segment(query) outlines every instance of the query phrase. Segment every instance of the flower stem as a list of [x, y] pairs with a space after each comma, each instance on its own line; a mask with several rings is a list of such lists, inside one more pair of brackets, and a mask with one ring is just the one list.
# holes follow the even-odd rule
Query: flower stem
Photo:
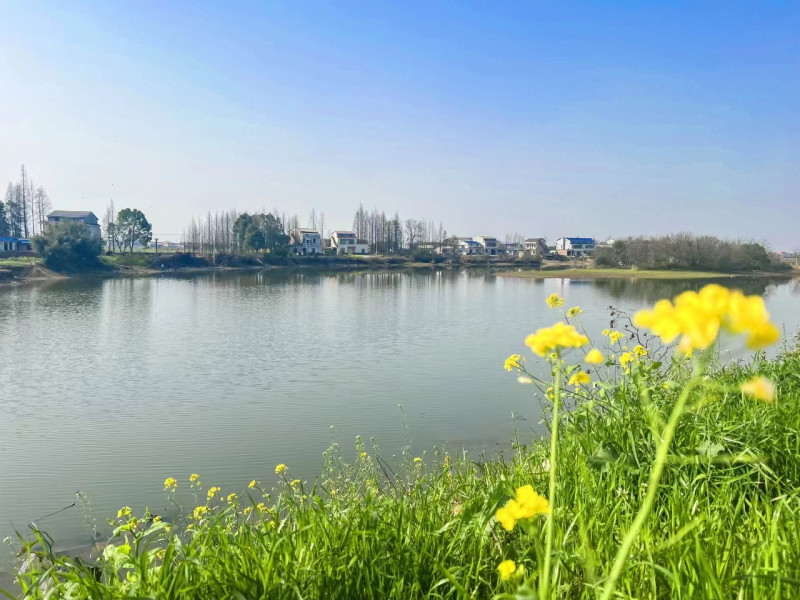
[[602, 594], [599, 600], [608, 600], [613, 596], [617, 582], [622, 573], [631, 549], [654, 505], [658, 487], [666, 462], [668, 452], [679, 421], [689, 397], [699, 378], [697, 374], [686, 386], [677, 401], [669, 419], [661, 435], [661, 439], [657, 441], [657, 454], [648, 481], [648, 488], [646, 496], [632, 525], [619, 548], [610, 574]]
[[561, 382], [561, 368], [559, 355], [559, 363], [555, 365], [555, 374], [553, 408], [551, 427], [551, 440], [549, 474], [549, 491], [548, 498], [550, 509], [546, 529], [546, 543], [542, 578], [540, 584], [539, 595], [542, 600], [546, 600], [549, 596], [552, 552], [554, 532], [554, 521], [556, 486], [557, 449], [559, 422], [559, 411], [561, 400], [560, 390]]

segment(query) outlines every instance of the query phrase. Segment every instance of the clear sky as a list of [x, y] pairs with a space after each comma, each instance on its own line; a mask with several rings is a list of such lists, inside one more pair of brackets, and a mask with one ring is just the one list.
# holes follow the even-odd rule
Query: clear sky
[[111, 196], [119, 207], [142, 207], [160, 238], [176, 238], [192, 216], [220, 209], [258, 210], [275, 206], [306, 221], [312, 207], [326, 214], [326, 228], [349, 228], [358, 205], [442, 222], [450, 234], [466, 235], [520, 233], [554, 240], [563, 235], [618, 236], [686, 231], [764, 240], [775, 249], [800, 250], [800, 2], [520, 2], [344, 1], [162, 2], [0, 0], [0, 181], [17, 178], [21, 162], [49, 192], [55, 208], [92, 210], [100, 216]]

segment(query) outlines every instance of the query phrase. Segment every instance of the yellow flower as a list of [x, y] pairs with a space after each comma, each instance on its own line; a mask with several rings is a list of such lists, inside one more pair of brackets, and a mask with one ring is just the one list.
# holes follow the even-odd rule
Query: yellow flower
[[207, 499], [210, 500], [214, 498], [217, 493], [222, 489], [216, 486], [213, 486], [208, 490], [207, 495]]
[[532, 518], [539, 514], [550, 514], [550, 508], [548, 500], [534, 491], [531, 485], [527, 485], [521, 487], [516, 490], [515, 498], [510, 500], [496, 512], [496, 518], [507, 531], [512, 531], [517, 521], [523, 519]]
[[589, 375], [582, 371], [578, 371], [571, 376], [568, 382], [569, 385], [575, 386], [576, 390], [582, 385], [590, 383], [591, 379]]
[[775, 386], [770, 380], [762, 376], [750, 380], [744, 383], [740, 387], [741, 391], [746, 395], [770, 403], [774, 401], [776, 393]]
[[278, 474], [285, 472], [288, 468], [285, 464], [281, 463], [282, 464], [277, 465], [275, 469], [275, 473]]
[[413, 462], [418, 464], [421, 463], [422, 463], [422, 459], [419, 457], [415, 457], [413, 460]]
[[619, 361], [621, 366], [626, 370], [630, 369], [629, 368], [629, 364], [634, 360], [634, 356], [632, 352], [626, 352], [622, 354], [621, 353]]
[[512, 560], [503, 560], [497, 568], [499, 573], [502, 580], [507, 580], [511, 578], [515, 573], [517, 568], [515, 562]]
[[117, 518], [120, 519], [124, 517], [130, 517], [132, 513], [131, 514], [131, 509], [129, 506], [125, 506], [118, 510]]
[[610, 336], [611, 330], [609, 329], [605, 329], [602, 331], [602, 335], [607, 337]]
[[570, 308], [567, 313], [568, 318], [569, 317], [574, 317], [579, 315], [583, 312], [581, 308], [579, 306], [575, 306], [575, 307]]
[[552, 309], [557, 307], [561, 307], [564, 303], [564, 299], [560, 297], [557, 293], [552, 293], [546, 300], [547, 305]]
[[266, 508], [266, 507], [265, 503], [261, 502], [256, 505], [256, 509], [260, 512], [264, 511]]
[[588, 343], [588, 338], [577, 332], [573, 326], [559, 322], [550, 327], [540, 329], [526, 337], [525, 344], [530, 347], [533, 352], [540, 356], [544, 356], [549, 352], [555, 351], [561, 348], [580, 347]]
[[294, 486], [299, 486], [301, 482], [300, 481], [299, 479], [295, 479], [290, 482], [290, 483], [291, 486], [296, 487]]
[[194, 473], [190, 475], [190, 482], [195, 482], [199, 479], [199, 475], [195, 473]]
[[208, 506], [199, 506], [194, 509], [193, 514], [195, 520], [199, 520], [209, 512]]
[[361, 460], [365, 460], [369, 457], [368, 456], [366, 452], [361, 452], [359, 456], [359, 457]]
[[669, 382], [668, 381], [664, 381], [662, 385], [663, 389], [668, 390], [669, 390], [671, 386]]
[[250, 489], [254, 489], [256, 485], [256, 480], [252, 480], [248, 485], [249, 490]]
[[648, 352], [646, 348], [645, 348], [641, 345], [637, 345], [633, 348], [633, 352], [636, 357], [638, 357], [647, 356]]
[[554, 388], [552, 387], [548, 387], [545, 393], [545, 396], [549, 399], [554, 399]]
[[617, 342], [625, 337], [622, 332], [605, 330], [608, 331], [607, 336], [611, 345], [616, 344]]
[[227, 496], [227, 500], [228, 504], [232, 504], [236, 502], [238, 498], [237, 494], [235, 493], [231, 493]]
[[521, 355], [517, 354], [512, 354], [505, 360], [504, 367], [506, 371], [510, 372], [515, 369], [519, 369], [521, 365], [520, 364], [521, 359], [522, 359]]
[[171, 477], [168, 477], [164, 482], [164, 489], [170, 491], [174, 491], [177, 487], [177, 480]]
[[638, 327], [649, 329], [666, 343], [671, 343], [680, 336], [679, 350], [687, 354], [694, 350], [708, 348], [715, 340], [721, 330], [736, 334], [747, 334], [747, 345], [751, 348], [761, 348], [775, 343], [779, 338], [779, 330], [771, 323], [762, 296], [745, 296], [741, 291], [732, 291], [715, 284], [709, 284], [697, 292], [687, 291], [674, 298], [674, 303], [668, 300], [661, 300], [655, 304], [652, 310], [640, 310], [634, 317], [634, 324]]
[[587, 354], [584, 359], [585, 362], [589, 364], [600, 364], [604, 362], [605, 358], [601, 351], [593, 347]]
[[523, 375], [519, 375], [517, 378], [518, 383], [523, 384], [529, 384], [533, 383], [533, 381], [529, 376]]
[[247, 515], [252, 511], [252, 507], [250, 506], [243, 508], [242, 514], [246, 516]]

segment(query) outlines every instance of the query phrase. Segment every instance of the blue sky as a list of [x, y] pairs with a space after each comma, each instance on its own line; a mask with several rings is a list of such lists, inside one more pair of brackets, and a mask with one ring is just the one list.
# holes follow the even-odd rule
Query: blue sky
[[102, 211], [111, 196], [119, 207], [142, 207], [163, 239], [180, 234], [191, 216], [222, 209], [258, 210], [275, 206], [306, 221], [312, 208], [325, 213], [328, 228], [349, 228], [358, 205], [442, 222], [448, 232], [463, 235], [520, 233], [554, 239], [562, 235], [618, 236], [689, 231], [768, 241], [774, 249], [800, 250], [800, 3], [482, 2], [40, 2], [0, 2], [0, 177], [16, 178], [22, 162], [49, 192], [56, 208]]

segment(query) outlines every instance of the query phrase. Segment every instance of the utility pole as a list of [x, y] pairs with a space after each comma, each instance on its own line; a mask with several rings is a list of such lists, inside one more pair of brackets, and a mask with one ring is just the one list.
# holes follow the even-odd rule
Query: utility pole
[[155, 253], [158, 254], [158, 238], [155, 238]]

